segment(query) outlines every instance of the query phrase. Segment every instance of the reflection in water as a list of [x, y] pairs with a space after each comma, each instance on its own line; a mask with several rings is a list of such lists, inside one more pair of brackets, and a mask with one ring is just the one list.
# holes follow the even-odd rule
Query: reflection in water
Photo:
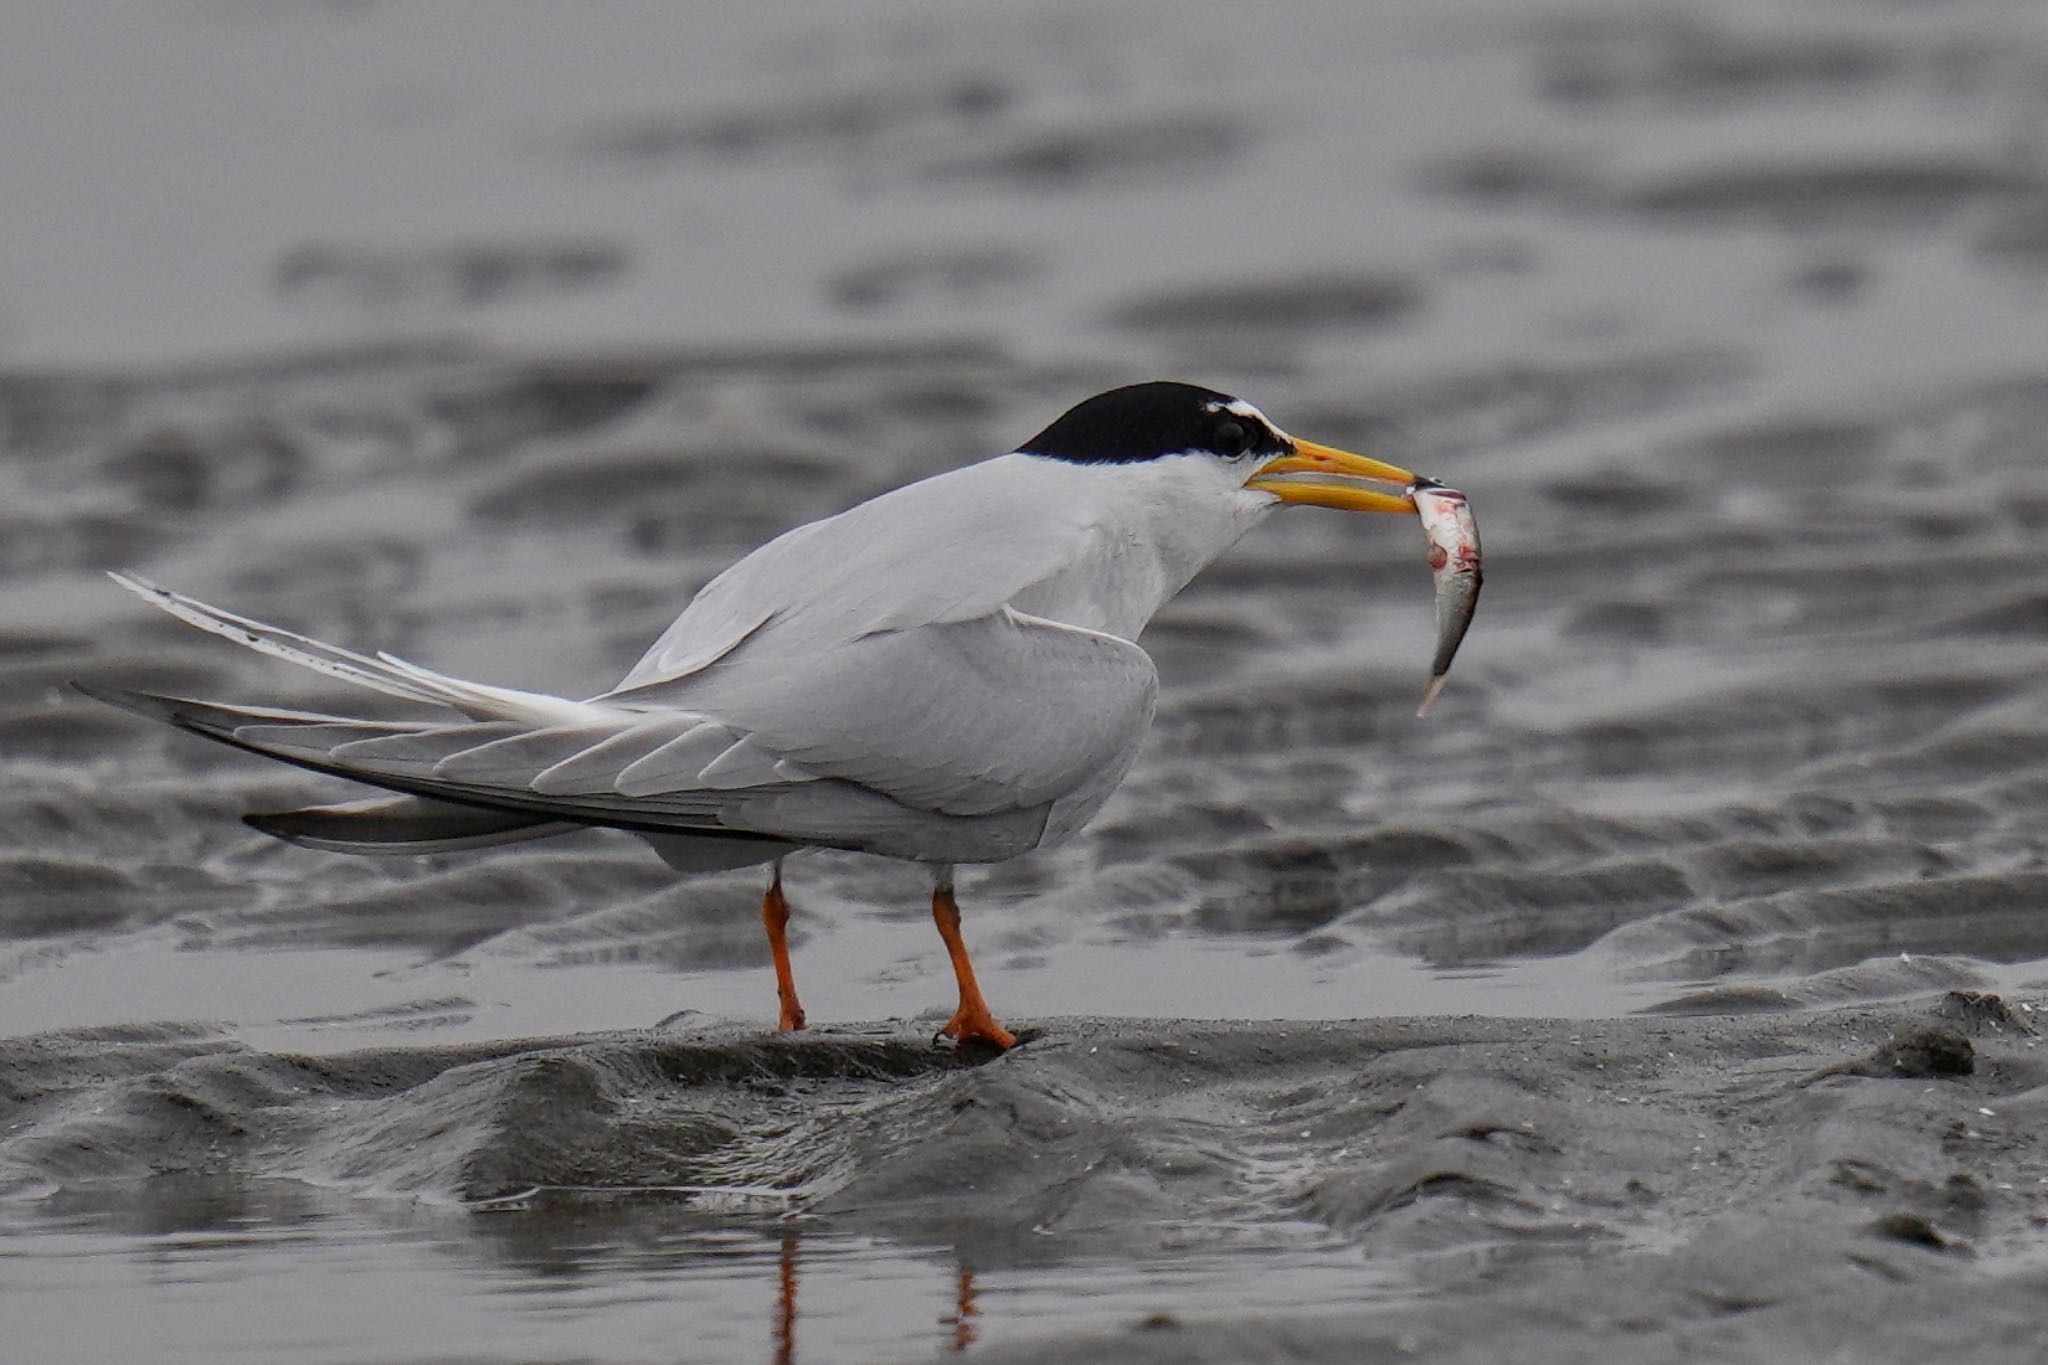
[[[781, 1232], [778, 1250], [778, 1289], [771, 1335], [773, 1365], [795, 1365], [797, 1358], [798, 1287], [802, 1231], [790, 1223]], [[953, 1311], [939, 1319], [940, 1324], [953, 1328], [949, 1348], [956, 1353], [964, 1351], [976, 1341], [979, 1310], [975, 1298], [974, 1270], [963, 1263], [956, 1268]]]
[[[758, 1359], [763, 1338], [775, 1365], [867, 1354], [898, 1356], [967, 1351], [983, 1332], [974, 1271], [943, 1244], [913, 1245], [837, 1231], [819, 1222], [757, 1212], [708, 1213], [647, 1192], [532, 1190], [515, 1204], [482, 1209], [379, 1206], [329, 1197], [298, 1182], [216, 1177], [166, 1177], [140, 1185], [72, 1190], [0, 1217], [0, 1319], [9, 1323], [7, 1359], [135, 1359], [142, 1331], [152, 1358], [176, 1363], [251, 1359], [227, 1309], [254, 1283], [275, 1306], [267, 1341], [282, 1357], [321, 1362], [429, 1354], [459, 1338], [481, 1359], [567, 1356], [593, 1360], [642, 1359], [648, 1341], [683, 1342], [684, 1358]], [[95, 1305], [125, 1293], [152, 1308], [132, 1321], [108, 1316]], [[367, 1318], [349, 1304], [376, 1301], [388, 1309]]]
[[796, 1295], [797, 1287], [797, 1250], [801, 1236], [793, 1225], [785, 1228], [782, 1234], [779, 1259], [779, 1291], [777, 1301], [778, 1313], [773, 1335], [774, 1347], [773, 1358], [777, 1365], [793, 1365], [795, 1358], [795, 1326], [797, 1315]]
[[[806, 1361], [960, 1354], [1049, 1332], [1105, 1331], [1167, 1314], [1201, 1317], [1256, 1273], [1269, 1310], [1311, 1312], [1408, 1290], [1354, 1247], [1282, 1228], [1240, 1227], [1207, 1250], [1128, 1260], [1059, 1256], [1057, 1246], [1036, 1240], [1029, 1261], [976, 1266], [950, 1239], [903, 1240], [837, 1219], [691, 1207], [645, 1191], [536, 1191], [521, 1207], [492, 1209], [346, 1198], [288, 1181], [245, 1182], [229, 1177], [151, 1181], [0, 1205], [0, 1308], [8, 1359], [78, 1362], [147, 1358], [171, 1365], [348, 1364], [366, 1359], [449, 1358], [456, 1342], [464, 1359], [638, 1361], [664, 1349], [691, 1359]], [[266, 1304], [261, 1342], [248, 1336], [246, 1304]]]
[[[811, 1334], [809, 1359], [844, 1356], [849, 1346], [884, 1331], [891, 1349], [965, 1351], [981, 1337], [982, 1323], [974, 1269], [945, 1244], [883, 1244], [834, 1230], [823, 1220], [750, 1208], [712, 1210], [698, 1190], [679, 1200], [669, 1191], [532, 1189], [473, 1218], [472, 1227], [496, 1251], [496, 1263], [518, 1272], [517, 1293], [539, 1292], [565, 1304], [589, 1295], [616, 1306], [622, 1282], [634, 1282], [644, 1303], [685, 1311], [699, 1349], [710, 1345], [705, 1334], [717, 1323], [729, 1349], [765, 1338], [773, 1365], [792, 1365], [806, 1358], [799, 1324], [807, 1321]], [[941, 1296], [950, 1308], [932, 1318], [917, 1308]], [[756, 1315], [763, 1300], [768, 1304], [766, 1331]], [[737, 1285], [764, 1290], [761, 1294], [729, 1292]], [[943, 1334], [920, 1325], [933, 1322]]]
[[956, 1305], [954, 1315], [941, 1321], [950, 1323], [955, 1328], [952, 1346], [953, 1351], [963, 1351], [975, 1341], [976, 1333], [974, 1319], [978, 1312], [974, 1299], [974, 1271], [963, 1264], [958, 1270], [956, 1289]]

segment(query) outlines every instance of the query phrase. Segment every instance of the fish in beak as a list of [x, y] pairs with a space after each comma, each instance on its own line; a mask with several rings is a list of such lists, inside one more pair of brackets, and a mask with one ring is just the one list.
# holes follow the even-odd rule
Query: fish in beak
[[1247, 488], [1272, 494], [1283, 503], [1327, 507], [1350, 511], [1416, 514], [1420, 518], [1427, 543], [1435, 588], [1438, 640], [1429, 683], [1416, 714], [1426, 715], [1447, 683], [1448, 670], [1476, 611], [1476, 602], [1483, 579], [1477, 526], [1466, 495], [1401, 467], [1313, 442], [1293, 440], [1289, 451], [1264, 464], [1246, 483]]

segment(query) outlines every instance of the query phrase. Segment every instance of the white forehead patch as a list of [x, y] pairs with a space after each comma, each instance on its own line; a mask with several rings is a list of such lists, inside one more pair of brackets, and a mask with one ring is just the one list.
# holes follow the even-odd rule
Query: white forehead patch
[[1206, 410], [1213, 412], [1227, 412], [1235, 416], [1262, 423], [1268, 426], [1273, 424], [1253, 405], [1241, 399], [1233, 399], [1224, 403], [1210, 403]]
[[1228, 412], [1234, 416], [1261, 424], [1287, 440], [1286, 434], [1257, 408], [1253, 405], [1241, 399], [1233, 399], [1226, 403], [1209, 405], [1209, 411]]

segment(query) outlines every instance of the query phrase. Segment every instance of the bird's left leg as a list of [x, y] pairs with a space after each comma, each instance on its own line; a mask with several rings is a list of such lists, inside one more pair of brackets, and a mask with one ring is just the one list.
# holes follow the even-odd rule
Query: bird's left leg
[[802, 1030], [806, 1024], [805, 1014], [798, 1000], [788, 948], [786, 930], [791, 910], [782, 888], [782, 859], [774, 861], [773, 878], [762, 902], [762, 918], [769, 939], [776, 977], [779, 1002], [779, 1029], [783, 1031]]
[[954, 895], [951, 865], [941, 865], [934, 870], [933, 917], [950, 956], [958, 987], [959, 1005], [953, 1017], [939, 1032], [960, 1042], [985, 1042], [1006, 1050], [1015, 1045], [1015, 1037], [995, 1020], [982, 997], [960, 929], [960, 912]]

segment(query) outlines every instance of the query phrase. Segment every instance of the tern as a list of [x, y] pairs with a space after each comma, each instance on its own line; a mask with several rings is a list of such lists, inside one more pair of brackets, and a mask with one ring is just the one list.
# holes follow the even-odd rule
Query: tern
[[582, 701], [457, 679], [382, 653], [368, 656], [251, 620], [122, 573], [115, 580], [188, 624], [349, 683], [440, 709], [437, 719], [394, 721], [213, 702], [80, 684], [92, 696], [230, 746], [396, 793], [363, 801], [243, 817], [254, 829], [313, 849], [372, 854], [430, 853], [495, 846], [599, 825], [638, 834], [681, 874], [769, 865], [762, 911], [777, 983], [780, 1029], [804, 1028], [786, 937], [785, 856], [811, 846], [860, 851], [922, 864], [932, 875], [932, 913], [955, 972], [959, 1007], [939, 1033], [961, 1044], [1014, 1045], [983, 999], [962, 934], [953, 869], [1009, 859], [1069, 838], [1093, 817], [1130, 769], [1155, 711], [1159, 675], [1137, 638], [1159, 608], [1268, 514], [1286, 504], [1413, 515], [1418, 476], [1388, 463], [1289, 436], [1249, 403], [1193, 384], [1157, 381], [1113, 389], [1077, 404], [1014, 451], [909, 484], [770, 540], [710, 581], [613, 689]]

